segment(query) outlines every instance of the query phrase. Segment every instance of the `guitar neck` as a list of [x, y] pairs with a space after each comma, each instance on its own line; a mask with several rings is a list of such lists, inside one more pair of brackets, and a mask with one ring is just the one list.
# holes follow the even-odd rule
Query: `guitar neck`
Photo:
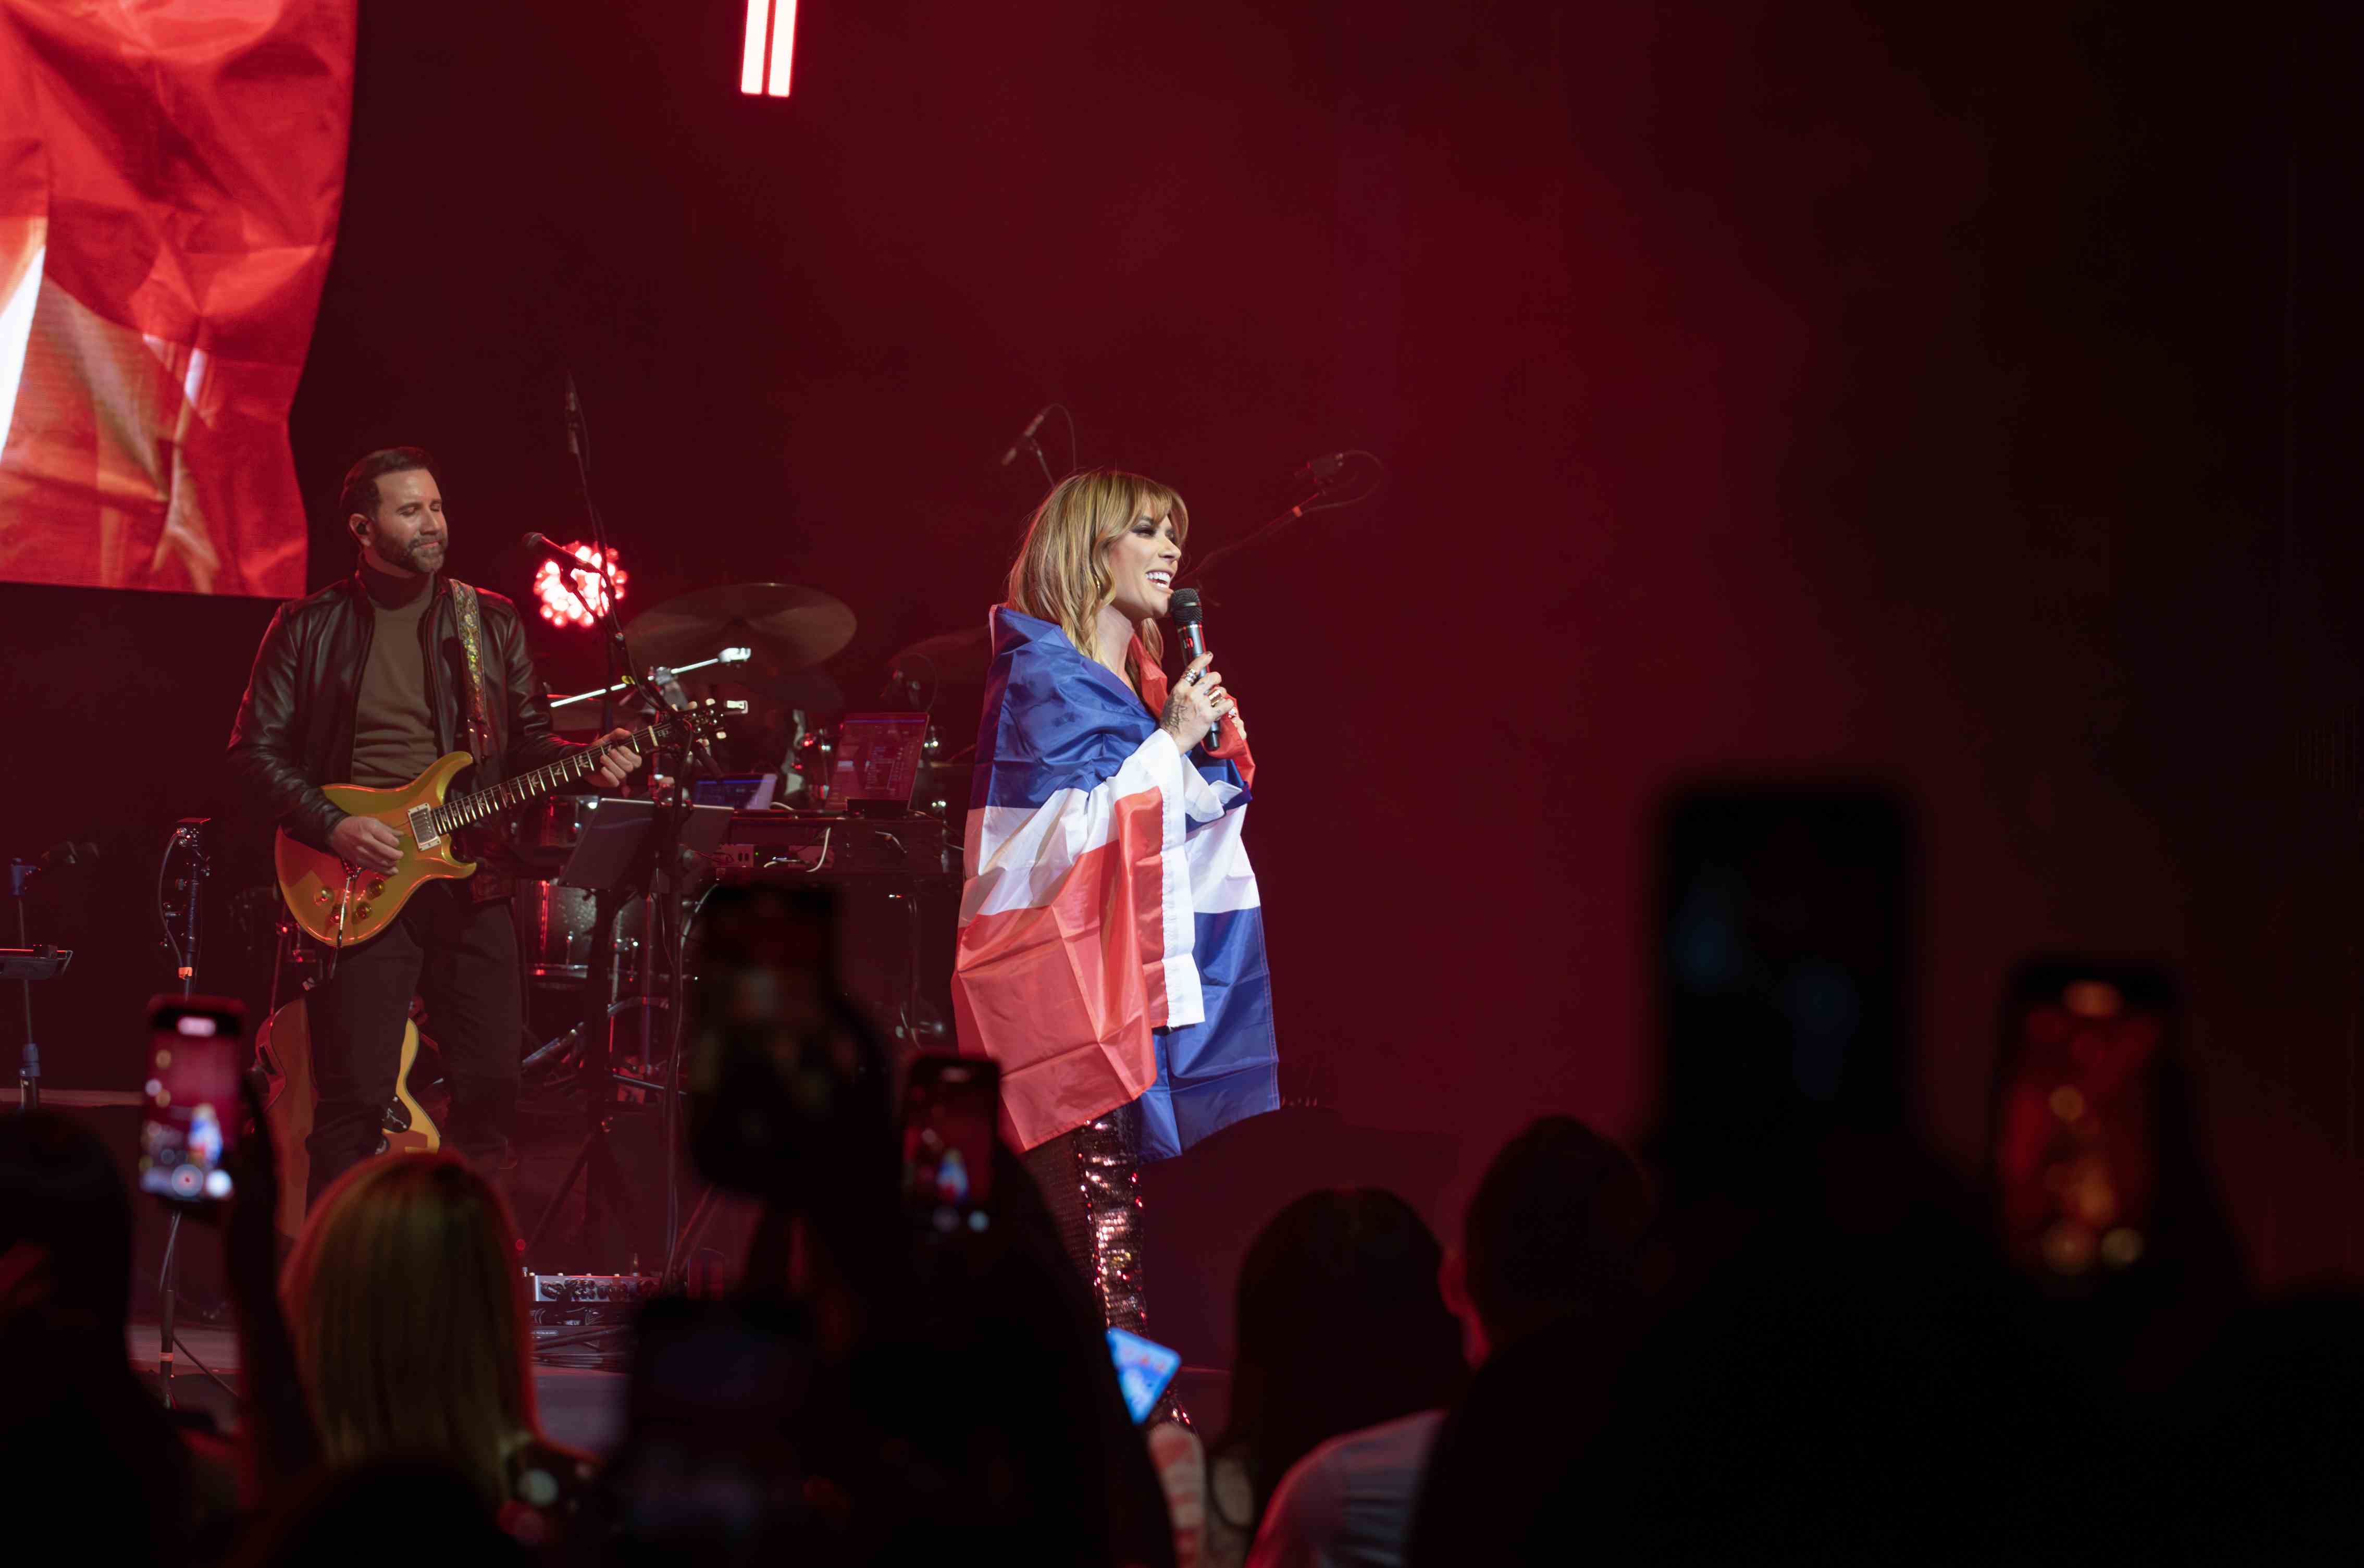
[[647, 754], [682, 727], [676, 720], [665, 719], [633, 733], [620, 741], [597, 743], [493, 787], [453, 798], [436, 810], [433, 819], [438, 832], [448, 833], [525, 806], [595, 772], [612, 750], [622, 747]]

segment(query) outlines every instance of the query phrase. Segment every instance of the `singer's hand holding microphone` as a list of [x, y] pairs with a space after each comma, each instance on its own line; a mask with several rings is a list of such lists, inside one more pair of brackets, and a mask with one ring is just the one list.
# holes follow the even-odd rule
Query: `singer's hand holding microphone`
[[1185, 755], [1203, 739], [1218, 747], [1225, 741], [1221, 726], [1227, 715], [1235, 715], [1236, 705], [1223, 687], [1221, 673], [1211, 670], [1211, 655], [1207, 648], [1202, 603], [1197, 589], [1176, 588], [1171, 595], [1169, 612], [1189, 662], [1172, 689], [1160, 722]]
[[1212, 654], [1204, 654], [1193, 659], [1171, 690], [1161, 719], [1161, 726], [1185, 754], [1208, 737], [1219, 721], [1234, 711], [1237, 706], [1221, 684], [1221, 675], [1210, 668]]

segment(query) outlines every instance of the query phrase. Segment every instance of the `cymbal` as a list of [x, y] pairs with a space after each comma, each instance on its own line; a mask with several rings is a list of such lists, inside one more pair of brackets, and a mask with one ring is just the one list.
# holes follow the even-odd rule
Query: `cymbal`
[[753, 658], [738, 671], [778, 678], [817, 664], [843, 648], [854, 634], [855, 617], [846, 605], [821, 590], [786, 583], [726, 584], [679, 595], [642, 610], [624, 628], [632, 656], [640, 666], [688, 664], [714, 656], [727, 646], [747, 646]]
[[991, 666], [991, 643], [989, 627], [980, 626], [969, 630], [935, 635], [910, 645], [895, 655], [889, 666], [909, 677], [953, 685], [983, 683]]

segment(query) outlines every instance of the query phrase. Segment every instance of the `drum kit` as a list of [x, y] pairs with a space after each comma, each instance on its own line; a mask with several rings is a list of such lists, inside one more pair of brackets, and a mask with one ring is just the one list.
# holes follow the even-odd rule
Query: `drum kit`
[[[798, 834], [795, 825], [881, 815], [932, 819], [942, 843], [954, 843], [966, 800], [967, 767], [947, 759], [929, 707], [946, 685], [982, 684], [989, 653], [984, 629], [929, 638], [895, 655], [889, 688], [909, 705], [896, 714], [839, 714], [835, 688], [818, 667], [850, 644], [857, 623], [853, 610], [823, 590], [785, 583], [748, 583], [694, 589], [654, 605], [626, 622], [625, 639], [645, 679], [550, 699], [559, 729], [585, 734], [603, 727], [602, 697], [616, 722], [633, 722], [645, 711], [647, 689], [671, 700], [690, 693], [748, 704], [710, 778], [686, 786], [693, 801], [735, 806], [741, 814], [717, 863], [724, 872], [779, 865], [807, 875], [832, 869], [806, 856], [774, 855], [769, 846], [784, 841], [831, 844], [831, 834]], [[580, 984], [588, 974], [593, 908], [589, 893], [561, 879], [561, 870], [597, 812], [599, 795], [553, 796], [517, 821], [509, 842], [520, 877], [515, 904], [519, 938], [531, 980], [547, 985]], [[639, 981], [646, 920], [644, 902], [635, 897], [618, 912], [614, 954], [619, 987]], [[881, 728], [892, 728], [903, 750], [891, 757], [879, 741]], [[683, 785], [660, 775], [650, 785], [661, 798]], [[843, 869], [856, 869], [855, 840], [845, 839]], [[889, 780], [884, 791], [862, 787], [875, 777]], [[940, 855], [926, 869], [948, 870]], [[871, 742], [853, 756], [854, 737]]]

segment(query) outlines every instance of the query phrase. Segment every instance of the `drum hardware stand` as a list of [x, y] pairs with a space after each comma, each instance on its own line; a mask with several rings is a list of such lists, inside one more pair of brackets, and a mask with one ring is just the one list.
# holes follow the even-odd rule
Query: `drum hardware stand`
[[[528, 1239], [528, 1253], [552, 1223], [577, 1173], [585, 1175], [585, 1231], [591, 1230], [597, 1207], [593, 1193], [601, 1181], [630, 1203], [608, 1137], [614, 1098], [610, 1015], [603, 1012], [602, 991], [612, 991], [613, 931], [617, 912], [613, 890], [619, 878], [611, 874], [596, 882], [591, 976], [586, 977], [584, 1060], [580, 1077], [585, 1090], [585, 1144]], [[597, 565], [587, 567], [601, 580], [596, 606], [574, 583], [573, 572], [561, 572], [559, 580], [605, 622], [608, 684], [600, 693], [602, 734], [613, 728], [613, 693], [627, 686], [638, 690], [654, 714], [678, 713], [664, 688], [639, 680], [616, 605], [616, 586], [607, 571], [608, 549], [604, 525], [590, 483], [587, 427], [570, 373], [567, 390], [568, 434], [593, 534]], [[643, 997], [652, 995], [662, 891], [672, 885], [661, 868], [663, 858], [676, 853], [681, 829], [689, 818], [686, 787], [678, 790], [671, 819], [651, 846], [645, 818], [622, 871], [645, 850], [647, 951], [641, 966]], [[669, 1252], [675, 1240], [677, 1201], [679, 1015], [676, 1012], [663, 1101], [666, 1169], [666, 1245]], [[642, 1007], [642, 1067], [649, 1066], [653, 1021], [646, 1006]], [[685, 741], [684, 781], [698, 751], [694, 734]], [[753, 655], [735, 647], [712, 662], [739, 664]], [[569, 874], [596, 834], [587, 832], [568, 864]]]
[[577, 1155], [526, 1241], [529, 1257], [550, 1230], [578, 1177], [584, 1181], [584, 1226], [586, 1241], [594, 1236], [602, 1215], [630, 1207], [631, 1197], [608, 1138], [615, 1106], [610, 1025], [615, 1011], [608, 999], [614, 992], [614, 932], [620, 899], [631, 881], [646, 879], [642, 870], [654, 809], [638, 801], [609, 800], [585, 830], [558, 880], [593, 890], [595, 912], [582, 1020], [574, 1031], [582, 1039], [576, 1076], [585, 1096], [585, 1136]]
[[[585, 1031], [585, 1025], [580, 1021], [547, 1041], [537, 1043], [520, 1063], [520, 1071], [529, 1071], [554, 1059], [562, 1064], [574, 1063]], [[670, 1005], [665, 998], [634, 997], [610, 1002], [606, 1012], [611, 1026], [614, 1019], [633, 1009], [665, 1009]], [[609, 1077], [615, 1081], [646, 1089], [658, 1086], [619, 1070], [611, 1070]], [[525, 1036], [531, 1041], [530, 1032]]]
[[[735, 666], [748, 662], [753, 656], [752, 647], [735, 646], [724, 648], [715, 656], [690, 664], [673, 666], [668, 670], [654, 671], [653, 675], [673, 678], [719, 666]], [[587, 701], [596, 697], [610, 699], [617, 693], [636, 689], [638, 682], [629, 680], [551, 700], [549, 706], [554, 711]], [[582, 568], [587, 572], [593, 569], [586, 565]]]

